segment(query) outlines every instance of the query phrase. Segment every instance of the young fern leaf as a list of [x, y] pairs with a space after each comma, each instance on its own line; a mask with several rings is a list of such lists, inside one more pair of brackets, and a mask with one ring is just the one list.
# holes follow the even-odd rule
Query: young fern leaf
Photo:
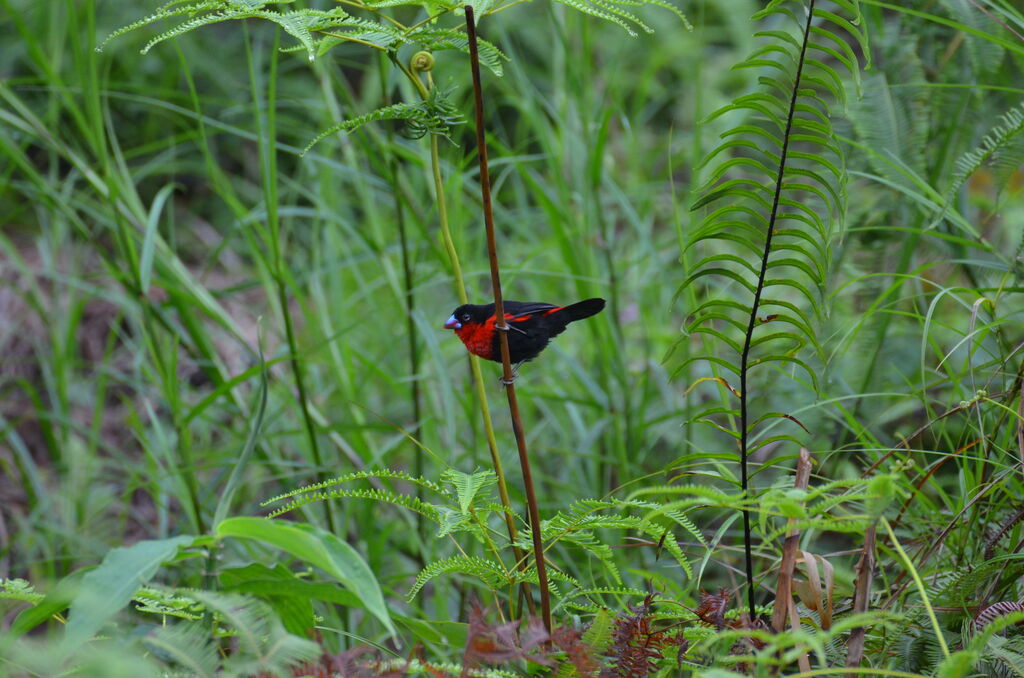
[[[852, 41], [869, 54], [856, 0], [837, 0], [825, 8], [816, 0], [773, 0], [753, 18], [772, 25], [757, 35], [769, 41], [736, 68], [758, 70], [760, 90], [740, 97], [710, 116], [711, 121], [727, 114], [739, 121], [706, 157], [707, 176], [692, 209], [712, 208], [683, 247], [697, 251], [697, 258], [683, 287], [700, 284], [711, 296], [694, 315], [687, 332], [709, 335], [705, 345], [721, 347], [713, 354], [701, 356], [713, 373], [721, 366], [738, 376], [740, 472], [741, 490], [748, 492], [747, 458], [755, 428], [767, 420], [750, 417], [748, 377], [755, 366], [775, 364], [781, 370], [800, 368], [817, 389], [816, 371], [799, 354], [809, 347], [820, 362], [825, 356], [811, 321], [824, 320], [831, 241], [845, 211], [846, 188], [845, 160], [830, 123], [833, 106], [845, 104], [844, 84], [838, 68], [857, 76], [858, 62], [851, 51], [840, 46]], [[755, 616], [749, 510], [743, 508], [749, 613]], [[777, 324], [780, 316], [766, 306], [787, 310], [784, 330]]]
[[285, 4], [277, 0], [211, 0], [206, 2], [183, 4], [179, 2], [168, 3], [149, 16], [114, 31], [100, 44], [99, 49], [111, 40], [126, 33], [163, 20], [182, 17], [188, 17], [183, 22], [149, 40], [141, 51], [145, 54], [156, 45], [201, 27], [224, 21], [254, 18], [260, 18], [276, 24], [300, 43], [312, 61], [318, 51], [313, 33], [327, 29], [346, 26], [359, 27], [371, 22], [355, 18], [340, 8], [325, 10], [306, 9], [281, 12], [266, 9], [270, 5]]
[[[424, 50], [431, 51], [454, 50], [469, 54], [468, 40], [464, 33], [454, 28], [440, 29], [424, 26], [405, 35], [407, 41], [419, 43]], [[508, 57], [493, 44], [479, 38], [477, 40], [479, 61], [481, 65], [487, 67], [494, 75], [501, 77], [503, 73], [502, 61], [507, 61]]]
[[159, 627], [142, 639], [142, 643], [150, 650], [158, 653], [169, 661], [177, 665], [190, 668], [190, 675], [203, 676], [215, 676], [220, 668], [218, 645], [205, 625], [198, 623], [183, 622], [174, 624], [166, 624]]
[[301, 494], [284, 505], [274, 509], [268, 514], [267, 518], [275, 518], [309, 504], [333, 499], [352, 498], [360, 498], [382, 503], [387, 503], [402, 507], [424, 516], [440, 525], [443, 521], [442, 512], [438, 507], [424, 502], [414, 495], [397, 494], [388, 490], [368, 489], [349, 489], [336, 488]]
[[[594, 531], [599, 529], [633, 531], [644, 535], [670, 553], [687, 575], [692, 577], [692, 569], [689, 561], [666, 525], [655, 523], [646, 517], [631, 515], [608, 515], [596, 513], [597, 510], [620, 509], [631, 507], [644, 507], [645, 503], [609, 501], [581, 501], [575, 503], [568, 512], [560, 512], [543, 524], [542, 533], [545, 541], [551, 544], [561, 541], [582, 548], [603, 564], [615, 584], [622, 584], [621, 576], [613, 560], [611, 547], [599, 539]], [[674, 514], [688, 530], [691, 526], [695, 535], [701, 534], [690, 521], [680, 514]], [[698, 539], [703, 540], [702, 534]]]
[[448, 98], [449, 92], [436, 87], [431, 90], [427, 99], [414, 104], [402, 103], [387, 106], [362, 116], [345, 120], [322, 132], [307, 145], [302, 152], [304, 156], [312, 147], [325, 138], [339, 132], [351, 132], [367, 123], [382, 120], [404, 120], [406, 124], [404, 132], [409, 138], [418, 139], [429, 133], [449, 139], [450, 128], [455, 125], [464, 124], [465, 120]]
[[[250, 675], [262, 672], [272, 675], [282, 675], [296, 664], [316, 658], [321, 653], [318, 643], [288, 633], [281, 621], [267, 603], [245, 595], [207, 591], [192, 591], [191, 595], [211, 613], [214, 619], [236, 639], [238, 649], [233, 655], [226, 659], [222, 667], [225, 675]], [[186, 624], [199, 624], [202, 622], [182, 622]]]
[[464, 513], [468, 513], [470, 508], [475, 502], [477, 495], [483, 490], [497, 486], [497, 474], [490, 470], [483, 470], [469, 474], [450, 469], [442, 473], [442, 480], [451, 484], [455, 489], [460, 509]]

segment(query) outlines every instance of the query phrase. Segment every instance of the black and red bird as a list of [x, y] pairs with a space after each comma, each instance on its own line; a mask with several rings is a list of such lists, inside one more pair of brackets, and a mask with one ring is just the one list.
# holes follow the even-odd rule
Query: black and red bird
[[[505, 319], [509, 328], [508, 341], [511, 362], [517, 364], [533, 359], [546, 347], [552, 338], [563, 332], [569, 323], [592, 316], [602, 311], [606, 300], [599, 298], [592, 298], [566, 306], [556, 306], [548, 303], [505, 301], [503, 305]], [[445, 324], [444, 328], [453, 330], [470, 352], [485, 359], [501, 363], [499, 334], [495, 327], [495, 304], [483, 305], [466, 304], [456, 308]]]

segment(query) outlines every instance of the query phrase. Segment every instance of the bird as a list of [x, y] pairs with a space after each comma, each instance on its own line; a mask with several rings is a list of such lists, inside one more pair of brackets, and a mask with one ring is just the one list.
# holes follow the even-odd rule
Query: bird
[[[503, 307], [505, 320], [508, 327], [508, 343], [511, 362], [517, 367], [525, 362], [536, 358], [554, 337], [563, 332], [569, 323], [596, 315], [605, 308], [605, 299], [591, 298], [565, 306], [557, 306], [550, 303], [505, 301]], [[445, 323], [443, 328], [453, 330], [469, 351], [482, 358], [502, 363], [499, 334], [496, 328], [495, 303], [483, 305], [465, 304], [456, 308]]]

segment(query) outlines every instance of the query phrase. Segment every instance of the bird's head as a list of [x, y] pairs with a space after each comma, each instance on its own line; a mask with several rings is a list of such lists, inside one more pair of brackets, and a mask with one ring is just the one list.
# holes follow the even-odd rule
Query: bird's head
[[456, 308], [444, 324], [445, 329], [451, 329], [457, 331], [468, 325], [475, 325], [484, 323], [490, 315], [486, 306], [479, 305], [465, 304]]

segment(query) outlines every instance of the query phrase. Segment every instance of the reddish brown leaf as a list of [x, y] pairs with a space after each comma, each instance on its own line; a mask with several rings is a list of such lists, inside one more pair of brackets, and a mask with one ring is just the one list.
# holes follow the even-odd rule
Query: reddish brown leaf
[[544, 654], [531, 651], [547, 642], [549, 636], [539, 620], [530, 620], [521, 637], [519, 631], [520, 622], [514, 621], [496, 625], [489, 624], [485, 619], [483, 610], [475, 601], [470, 608], [467, 643], [463, 656], [464, 677], [469, 669], [478, 667], [482, 664], [502, 665], [522, 659], [549, 667], [555, 663]]
[[716, 594], [712, 594], [705, 591], [701, 591], [701, 603], [695, 611], [703, 622], [715, 626], [716, 629], [720, 630], [724, 629], [726, 625], [724, 615], [729, 605], [729, 595], [727, 589], [722, 589]]
[[594, 649], [583, 641], [581, 632], [572, 628], [563, 626], [554, 628], [551, 637], [553, 644], [566, 654], [568, 660], [575, 668], [578, 675], [582, 678], [592, 678], [597, 675], [600, 667], [594, 655]]

